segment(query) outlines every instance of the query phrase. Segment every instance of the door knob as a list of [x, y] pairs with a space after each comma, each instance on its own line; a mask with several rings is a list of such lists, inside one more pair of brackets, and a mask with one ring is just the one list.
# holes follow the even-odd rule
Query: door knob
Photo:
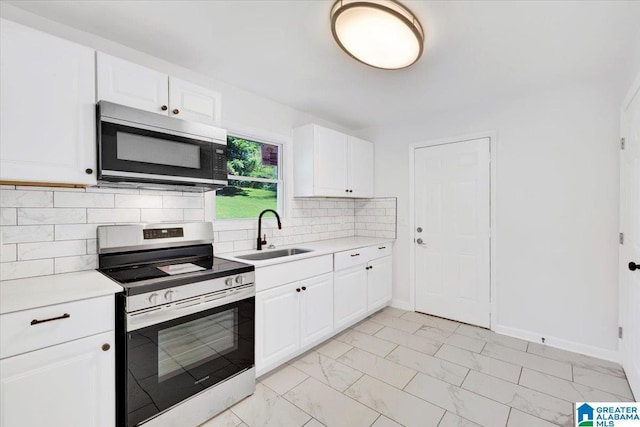
[[631, 271], [640, 270], [640, 264], [634, 263], [635, 262], [630, 262], [628, 265], [629, 270]]
[[418, 238], [417, 240], [416, 238], [416, 243], [420, 245], [426, 246], [426, 242], [425, 244], [422, 238]]

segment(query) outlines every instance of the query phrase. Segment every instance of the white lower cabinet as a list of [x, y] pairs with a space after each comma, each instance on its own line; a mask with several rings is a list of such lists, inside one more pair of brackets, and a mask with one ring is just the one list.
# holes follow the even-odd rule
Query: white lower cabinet
[[[392, 250], [390, 242], [385, 244], [360, 248], [287, 263], [256, 268], [256, 282], [259, 290], [256, 295], [256, 372], [259, 377], [264, 374], [389, 304], [392, 296]], [[282, 276], [288, 277], [293, 283], [279, 284]]]
[[256, 372], [260, 375], [288, 360], [295, 354], [321, 341], [333, 332], [333, 277], [331, 273], [312, 278], [284, 285], [256, 293]]
[[285, 359], [299, 348], [299, 296], [296, 291], [297, 283], [293, 283], [261, 292], [256, 293], [256, 341], [255, 345], [256, 369], [259, 373], [266, 367]]
[[0, 360], [0, 426], [5, 427], [38, 426], [59, 427], [102, 427], [115, 425], [114, 333], [110, 331]]
[[367, 312], [370, 313], [379, 309], [387, 305], [392, 300], [392, 256], [388, 256], [370, 261], [367, 265], [368, 269], [367, 274]]
[[319, 277], [300, 282], [301, 289], [300, 302], [300, 307], [301, 325], [300, 336], [301, 340], [300, 345], [305, 348], [319, 342], [324, 338], [332, 333], [334, 328], [333, 315], [333, 306], [334, 282], [330, 273]]
[[335, 328], [339, 329], [354, 322], [358, 319], [365, 316], [367, 311], [367, 275], [366, 264], [361, 264], [334, 272], [334, 312]]

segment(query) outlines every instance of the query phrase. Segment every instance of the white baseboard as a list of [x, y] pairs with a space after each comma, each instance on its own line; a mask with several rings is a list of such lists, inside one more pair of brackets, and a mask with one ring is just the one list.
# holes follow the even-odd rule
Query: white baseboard
[[[621, 362], [619, 351], [615, 350], [604, 349], [559, 338], [551, 336], [545, 334], [545, 345], [598, 358], [618, 363]], [[503, 326], [497, 325], [493, 328], [493, 332], [533, 342], [540, 343], [542, 334]]]
[[404, 310], [411, 311], [413, 310], [410, 306], [409, 302], [398, 300], [393, 299], [390, 304], [391, 307], [393, 307]]

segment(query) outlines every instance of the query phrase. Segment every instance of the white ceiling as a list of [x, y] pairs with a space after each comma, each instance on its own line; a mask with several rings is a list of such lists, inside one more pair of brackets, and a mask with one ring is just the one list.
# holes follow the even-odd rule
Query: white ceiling
[[425, 29], [427, 41], [423, 56], [412, 68], [396, 71], [377, 70], [356, 62], [343, 53], [332, 39], [329, 20], [329, 10], [333, 2], [324, 0], [252, 1], [9, 1], [12, 5], [79, 29], [101, 36], [353, 129], [385, 124], [418, 123], [430, 114], [469, 105], [489, 103], [496, 99], [530, 93], [574, 80], [608, 75], [613, 79], [621, 77], [640, 41], [640, 2], [611, 2], [403, 1], [417, 16]]

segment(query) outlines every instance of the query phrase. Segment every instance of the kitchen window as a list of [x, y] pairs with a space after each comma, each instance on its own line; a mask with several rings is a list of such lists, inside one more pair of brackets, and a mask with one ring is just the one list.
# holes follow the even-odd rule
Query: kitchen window
[[282, 145], [257, 141], [237, 136], [229, 135], [227, 138], [228, 158], [227, 164], [229, 185], [217, 191], [216, 196], [216, 219], [236, 219], [257, 218], [260, 212], [266, 208], [281, 211], [282, 187]]

